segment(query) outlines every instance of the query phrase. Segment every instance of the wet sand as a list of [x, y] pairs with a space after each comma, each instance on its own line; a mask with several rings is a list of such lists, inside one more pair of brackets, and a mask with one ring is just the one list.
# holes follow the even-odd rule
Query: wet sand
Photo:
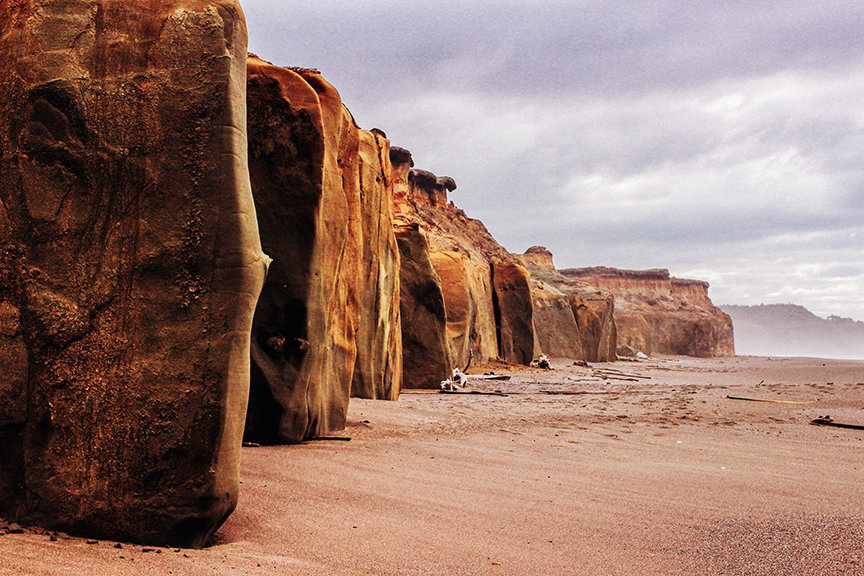
[[[864, 425], [864, 362], [743, 357], [726, 359], [665, 358], [582, 367], [553, 359], [554, 370], [490, 368], [510, 381], [473, 381], [470, 391], [502, 391], [509, 396], [404, 394], [398, 403], [352, 400], [345, 440], [320, 441], [297, 446], [244, 448], [242, 466], [243, 489], [239, 507], [218, 533], [213, 545], [203, 550], [159, 549], [74, 538], [52, 540], [35, 531], [0, 536], [0, 574], [69, 575], [518, 575], [864, 575], [864, 431], [810, 425], [812, 419], [829, 415], [834, 421]], [[727, 399], [728, 395], [800, 403], [755, 402]], [[595, 369], [624, 372], [605, 379], [595, 376]], [[552, 394], [546, 392], [602, 392], [598, 394]]]

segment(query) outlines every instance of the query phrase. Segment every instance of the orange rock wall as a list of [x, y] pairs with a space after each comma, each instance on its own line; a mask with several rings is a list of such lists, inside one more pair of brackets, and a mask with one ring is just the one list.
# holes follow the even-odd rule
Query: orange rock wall
[[469, 354], [480, 364], [498, 357], [497, 336], [493, 303], [491, 269], [488, 262], [478, 257], [451, 250], [433, 248], [429, 256], [433, 266], [441, 281], [442, 294], [444, 298], [447, 322], [447, 341], [452, 365], [462, 368], [468, 363]]
[[609, 290], [600, 289], [586, 282], [565, 277], [555, 268], [551, 252], [538, 245], [517, 256], [531, 275], [531, 289], [535, 307], [534, 325], [541, 351], [549, 356], [582, 359], [589, 361], [615, 361], [617, 329], [614, 314], [616, 302]]
[[417, 224], [403, 224], [396, 227], [396, 236], [400, 253], [400, 309], [403, 352], [403, 383], [406, 388], [438, 388], [441, 381], [449, 377], [452, 366], [447, 335], [447, 319], [441, 280], [432, 264], [425, 232]]
[[587, 289], [575, 290], [569, 294], [569, 303], [579, 329], [579, 335], [585, 360], [593, 362], [602, 361], [612, 361], [616, 359], [615, 351], [617, 347], [618, 330], [614, 317], [614, 298], [609, 292], [592, 288]]
[[0, 515], [93, 536], [158, 544], [201, 546], [233, 509], [238, 497], [240, 447], [249, 381], [249, 330], [266, 266], [258, 236], [246, 162], [245, 23], [238, 3], [229, 0], [101, 1], [0, 1], [0, 237], [0, 399]]
[[535, 282], [532, 291], [532, 296], [534, 307], [534, 321], [539, 347], [538, 353], [542, 352], [551, 357], [582, 359], [584, 355], [578, 325], [570, 303], [568, 295], [550, 284], [539, 283]]
[[371, 399], [398, 400], [402, 377], [402, 342], [399, 299], [400, 289], [399, 272], [400, 264], [398, 247], [393, 225], [393, 193], [392, 170], [389, 155], [389, 143], [383, 136], [360, 129], [359, 154], [359, 176], [362, 247], [359, 303], [360, 307], [357, 334], [357, 355], [351, 389], [352, 396]]
[[535, 357], [536, 337], [534, 330], [534, 307], [525, 305], [532, 302], [531, 293], [530, 278], [525, 268], [515, 263], [500, 262], [493, 265], [493, 305], [496, 321], [498, 345], [500, 357], [514, 363], [528, 364]]
[[246, 438], [263, 442], [295, 442], [344, 427], [350, 394], [396, 399], [401, 382], [401, 337], [398, 327], [399, 258], [391, 219], [392, 189], [389, 178], [389, 143], [377, 135], [359, 130], [336, 90], [314, 70], [280, 68], [250, 56], [248, 72], [250, 144], [250, 171], [264, 249], [274, 260], [256, 311], [252, 334], [252, 385]]
[[446, 188], [438, 182], [434, 174], [420, 170], [411, 170], [407, 179], [406, 201], [397, 205], [397, 216], [422, 225], [426, 233], [432, 263], [440, 279], [447, 319], [447, 339], [451, 366], [463, 368], [471, 355], [475, 364], [482, 364], [499, 357], [494, 309], [491, 264], [489, 254], [482, 244], [484, 239], [491, 245], [498, 246], [481, 224], [466, 217], [464, 213], [448, 203]]
[[[441, 366], [447, 366], [445, 378], [452, 367], [464, 367], [471, 357], [474, 366], [501, 358], [508, 361], [526, 363], [532, 359], [535, 346], [533, 323], [534, 314], [525, 271], [491, 236], [481, 222], [468, 217], [448, 201], [448, 188], [456, 185], [451, 179], [439, 179], [429, 172], [411, 169], [411, 154], [397, 148], [394, 157], [395, 219], [405, 225], [422, 228], [429, 260], [435, 273], [427, 277], [427, 284], [410, 279], [410, 285], [427, 285], [434, 282], [443, 299], [445, 321], [442, 334], [436, 335], [435, 340], [442, 336], [447, 345], [443, 358], [433, 358], [428, 355], [409, 353], [409, 344], [405, 344], [406, 385], [412, 386], [407, 375], [409, 356], [430, 365], [417, 371], [426, 374], [437, 374]], [[403, 305], [403, 336], [407, 342], [412, 328], [405, 320], [406, 311]], [[435, 380], [430, 377], [424, 386], [438, 385], [442, 378]], [[423, 337], [428, 338], [431, 324], [425, 322]], [[410, 341], [417, 342], [419, 334], [410, 336]], [[496, 283], [495, 267], [501, 273]]]
[[517, 256], [509, 254], [491, 236], [480, 222], [469, 218], [448, 200], [448, 186], [453, 187], [456, 183], [423, 170], [411, 170], [411, 154], [397, 148], [400, 162], [394, 161], [395, 217], [397, 221], [421, 226], [425, 232], [429, 255], [444, 302], [446, 322], [444, 332], [449, 358], [435, 363], [461, 367], [472, 354], [474, 362], [481, 364], [497, 358], [518, 363], [527, 363], [541, 352], [551, 356], [609, 362], [615, 359], [616, 331], [614, 316], [614, 299], [609, 291], [595, 288], [588, 283], [567, 278], [555, 270], [551, 254], [544, 249]]
[[618, 330], [618, 344], [625, 344], [649, 354], [668, 354], [704, 357], [734, 356], [734, 343], [731, 319], [710, 301], [707, 282], [672, 278], [667, 270], [630, 271], [607, 268], [561, 270], [566, 277], [585, 281], [608, 290], [615, 295], [615, 320]]

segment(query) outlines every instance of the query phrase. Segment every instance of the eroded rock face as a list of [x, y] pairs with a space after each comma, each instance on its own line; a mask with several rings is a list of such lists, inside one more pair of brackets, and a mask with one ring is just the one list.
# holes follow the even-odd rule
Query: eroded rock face
[[[410, 154], [400, 148], [390, 155], [393, 167], [395, 219], [403, 224], [422, 228], [428, 253], [443, 300], [446, 321], [441, 334], [435, 336], [435, 342], [442, 337], [447, 344], [447, 357], [433, 359], [427, 354], [412, 355], [419, 361], [430, 363], [424, 368], [417, 368], [420, 373], [436, 373], [442, 366], [463, 368], [471, 359], [475, 366], [499, 358], [513, 362], [530, 362], [534, 350], [533, 307], [529, 292], [526, 288], [527, 276], [513, 257], [495, 241], [481, 222], [469, 218], [448, 200], [447, 193], [456, 189], [456, 183], [449, 177], [438, 177], [430, 172], [410, 168], [413, 164]], [[408, 370], [408, 341], [403, 306], [403, 335], [405, 339], [405, 369]], [[495, 269], [501, 272], [496, 284]], [[412, 385], [406, 375], [406, 386]]]
[[400, 297], [403, 356], [403, 383], [406, 388], [438, 388], [441, 381], [449, 377], [452, 364], [447, 339], [447, 320], [440, 278], [432, 264], [426, 234], [416, 223], [396, 226], [396, 236], [400, 252]]
[[578, 326], [567, 294], [550, 284], [538, 282], [533, 286], [532, 294], [534, 309], [534, 319], [539, 347], [539, 351], [553, 357], [583, 359], [584, 355]]
[[281, 68], [251, 56], [248, 63], [250, 170], [264, 249], [274, 260], [255, 314], [252, 335], [252, 385], [246, 435], [249, 440], [268, 443], [295, 442], [343, 428], [353, 384], [356, 396], [396, 399], [400, 387], [401, 337], [398, 328], [398, 252], [392, 226], [392, 185], [389, 180], [389, 144], [381, 135], [359, 130], [335, 89], [314, 70]]
[[535, 246], [518, 256], [531, 275], [532, 296], [535, 304], [535, 328], [542, 352], [548, 355], [582, 359], [589, 361], [615, 361], [617, 330], [614, 314], [615, 300], [609, 291], [595, 286], [587, 282], [565, 276], [555, 268], [552, 253], [542, 246]]
[[441, 288], [444, 300], [447, 322], [447, 338], [451, 361], [454, 367], [464, 368], [475, 357], [481, 363], [499, 356], [498, 350], [492, 286], [491, 265], [486, 261], [455, 250], [448, 250], [449, 246], [433, 245], [430, 255], [431, 262], [441, 280]]
[[517, 264], [503, 262], [493, 265], [493, 301], [496, 320], [499, 351], [501, 357], [513, 362], [527, 365], [535, 356], [534, 308], [525, 304], [531, 302], [530, 278], [525, 268]]
[[201, 545], [233, 509], [238, 493], [238, 461], [249, 380], [249, 328], [266, 266], [259, 242], [246, 165], [245, 79], [246, 29], [240, 6], [229, 0], [141, 1], [37, 1], [0, 3], [0, 189], [0, 402], [0, 515], [86, 534], [158, 544]]
[[561, 270], [562, 274], [570, 278], [586, 281], [610, 291], [615, 295], [615, 319], [618, 330], [618, 343], [649, 354], [667, 354], [703, 357], [734, 356], [734, 339], [731, 319], [712, 303], [708, 295], [708, 284], [702, 281], [677, 279], [670, 276], [667, 269], [635, 271], [598, 267], [592, 268]]
[[361, 203], [362, 254], [361, 259], [358, 330], [356, 335], [358, 353], [351, 388], [351, 396], [372, 399], [397, 400], [402, 384], [402, 344], [399, 297], [400, 290], [399, 271], [400, 266], [399, 251], [393, 227], [393, 186], [389, 143], [383, 136], [371, 131], [359, 130], [359, 180]]
[[585, 361], [600, 362], [614, 361], [616, 357], [615, 351], [617, 346], [617, 325], [614, 318], [614, 297], [610, 292], [594, 287], [568, 283], [569, 291], [568, 299], [579, 329], [579, 334]]

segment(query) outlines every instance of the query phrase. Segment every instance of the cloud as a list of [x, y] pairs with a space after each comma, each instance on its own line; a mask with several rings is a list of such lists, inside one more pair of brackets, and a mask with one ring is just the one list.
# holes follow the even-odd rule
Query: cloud
[[686, 3], [663, 1], [638, 3], [489, 0], [482, 3], [373, 1], [360, 3], [304, 1], [285, 3], [245, 0], [253, 50], [279, 64], [318, 67], [339, 90], [361, 126], [384, 128], [393, 143], [411, 149], [418, 166], [454, 177], [460, 185], [451, 198], [470, 215], [482, 219], [499, 241], [515, 252], [540, 243], [553, 250], [558, 266], [607, 265], [632, 268], [669, 267], [674, 274], [710, 280], [714, 299], [725, 303], [796, 302], [817, 311], [864, 318], [864, 228], [864, 107], [864, 12], [853, 2]]
[[298, 1], [287, 3], [259, 0], [247, 0], [243, 3], [253, 32], [252, 49], [277, 52], [317, 63], [347, 80], [389, 80], [391, 84], [420, 85], [429, 82], [451, 81], [453, 88], [463, 92], [497, 90], [521, 93], [553, 92], [622, 93], [705, 83], [719, 78], [760, 75], [782, 69], [837, 70], [860, 61], [864, 38], [861, 34], [864, 16], [855, 2], [824, 2], [805, 4], [787, 1], [761, 2], [688, 3], [660, 1], [638, 3], [539, 1], [530, 2], [492, 1], [469, 3], [459, 1], [371, 2]]

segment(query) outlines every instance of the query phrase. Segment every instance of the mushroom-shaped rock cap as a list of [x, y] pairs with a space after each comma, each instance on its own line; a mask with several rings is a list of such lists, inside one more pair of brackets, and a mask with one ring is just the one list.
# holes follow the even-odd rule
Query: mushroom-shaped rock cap
[[436, 175], [428, 171], [419, 169], [412, 169], [409, 173], [409, 181], [413, 183], [418, 188], [428, 191], [433, 191], [439, 188], [438, 179]]
[[392, 166], [408, 165], [409, 167], [413, 167], [414, 163], [411, 152], [401, 147], [390, 147], [390, 158]]
[[457, 189], [456, 181], [451, 177], [447, 176], [442, 176], [437, 179], [438, 185], [444, 188], [449, 192], [451, 192]]

